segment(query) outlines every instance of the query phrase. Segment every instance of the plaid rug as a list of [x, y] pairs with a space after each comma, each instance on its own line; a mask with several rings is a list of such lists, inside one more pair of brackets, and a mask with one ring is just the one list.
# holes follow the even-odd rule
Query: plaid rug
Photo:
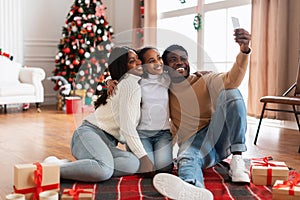
[[[101, 200], [103, 199], [108, 200], [116, 199], [123, 200], [158, 200], [169, 199], [164, 197], [157, 192], [153, 186], [151, 178], [142, 178], [138, 176], [123, 176], [125, 177], [111, 178], [110, 180], [98, 183], [91, 184], [64, 180], [61, 181], [61, 191], [66, 188], [92, 188], [96, 195], [95, 200]], [[215, 200], [240, 199], [245, 199], [249, 200], [256, 199], [260, 199], [265, 200], [272, 199], [272, 193], [271, 186], [257, 186], [251, 183], [249, 184], [242, 184], [232, 183], [228, 174], [229, 168], [229, 164], [226, 160], [211, 168], [204, 170], [205, 187], [212, 192]], [[247, 166], [249, 166], [250, 160], [245, 160]], [[175, 170], [173, 174], [177, 174]]]

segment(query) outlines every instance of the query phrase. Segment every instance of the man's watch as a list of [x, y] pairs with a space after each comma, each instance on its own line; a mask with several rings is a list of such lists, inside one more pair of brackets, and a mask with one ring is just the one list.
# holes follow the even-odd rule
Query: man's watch
[[248, 48], [250, 49], [246, 52], [242, 51], [242, 53], [246, 54], [250, 54], [251, 52], [251, 48]]

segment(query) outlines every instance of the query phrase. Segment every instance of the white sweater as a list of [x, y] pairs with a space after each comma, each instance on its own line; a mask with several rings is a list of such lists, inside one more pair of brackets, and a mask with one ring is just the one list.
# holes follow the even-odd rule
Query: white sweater
[[118, 84], [116, 94], [107, 100], [107, 104], [99, 106], [95, 111], [95, 112], [87, 116], [85, 119], [96, 126], [110, 134], [122, 143], [126, 143], [133, 153], [139, 158], [143, 157], [147, 154], [141, 142], [138, 134], [136, 129], [140, 119], [141, 88], [138, 82], [141, 77], [130, 74], [127, 74]]
[[170, 129], [169, 116], [169, 98], [168, 91], [170, 84], [170, 77], [166, 72], [161, 75], [156, 75], [148, 74], [148, 78], [143, 78], [140, 82], [142, 93], [141, 117], [140, 125], [136, 128], [139, 130], [163, 130]]

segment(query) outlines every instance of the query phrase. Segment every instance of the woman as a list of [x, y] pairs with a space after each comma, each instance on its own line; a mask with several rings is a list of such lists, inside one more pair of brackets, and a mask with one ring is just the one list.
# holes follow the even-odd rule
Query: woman
[[[96, 108], [95, 112], [87, 116], [80, 127], [76, 129], [72, 138], [71, 147], [72, 154], [77, 160], [73, 162], [65, 163], [61, 164], [61, 177], [67, 179], [71, 179], [80, 181], [95, 182], [103, 181], [108, 179], [112, 176], [121, 176], [133, 174], [139, 172], [149, 171], [153, 170], [153, 166], [140, 140], [136, 130], [140, 117], [141, 88], [138, 83], [143, 73], [140, 60], [134, 50], [126, 47], [117, 47], [113, 49], [109, 58], [109, 69], [112, 79], [119, 80], [118, 89], [115, 95], [109, 98], [106, 93], [101, 96], [95, 104]], [[126, 143], [133, 153], [121, 150], [117, 146], [119, 142]]]

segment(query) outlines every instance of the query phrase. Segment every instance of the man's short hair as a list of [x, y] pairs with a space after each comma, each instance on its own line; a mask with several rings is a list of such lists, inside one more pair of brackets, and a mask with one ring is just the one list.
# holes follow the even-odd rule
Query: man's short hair
[[165, 65], [168, 65], [167, 61], [167, 57], [169, 53], [174, 51], [176, 50], [180, 50], [185, 52], [188, 57], [188, 53], [187, 51], [183, 46], [175, 44], [172, 45], [166, 48], [162, 55], [162, 58]]

